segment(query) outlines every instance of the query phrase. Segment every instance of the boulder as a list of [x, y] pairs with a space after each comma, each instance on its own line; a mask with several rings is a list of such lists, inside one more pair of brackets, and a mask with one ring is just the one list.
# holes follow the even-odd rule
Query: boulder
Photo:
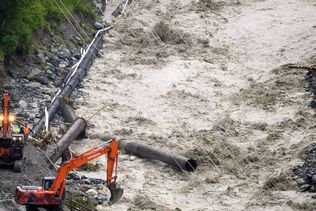
[[80, 176], [77, 174], [73, 172], [70, 172], [68, 175], [69, 178], [75, 180], [80, 180]]
[[28, 106], [27, 102], [23, 100], [21, 100], [17, 103], [24, 109], [26, 109]]
[[94, 25], [96, 29], [101, 30], [99, 29], [103, 29], [105, 27], [104, 24], [100, 23], [102, 22], [96, 21]]
[[36, 89], [36, 88], [40, 88], [41, 86], [42, 85], [38, 82], [30, 82], [28, 85], [28, 87]]
[[29, 74], [27, 75], [27, 79], [32, 80], [40, 75], [41, 71], [41, 70], [37, 68], [33, 68]]
[[88, 189], [90, 190], [86, 191], [86, 194], [90, 196], [95, 196], [99, 193], [97, 191], [93, 189]]
[[58, 54], [58, 57], [61, 59], [70, 59], [72, 56], [71, 51], [69, 49], [65, 48], [64, 48], [60, 50]]
[[36, 56], [38, 57], [40, 62], [43, 64], [45, 64], [46, 60], [46, 58], [44, 54], [42, 53], [40, 53]]

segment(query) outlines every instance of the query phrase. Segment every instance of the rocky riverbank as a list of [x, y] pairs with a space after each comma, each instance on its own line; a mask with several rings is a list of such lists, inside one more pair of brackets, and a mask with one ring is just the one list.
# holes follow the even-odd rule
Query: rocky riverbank
[[[21, 57], [17, 56], [12, 57], [2, 66], [6, 69], [0, 72], [5, 73], [1, 78], [3, 82], [3, 88], [9, 90], [11, 103], [11, 111], [16, 114], [19, 121], [28, 123], [32, 127], [44, 113], [45, 107], [49, 105], [54, 96], [65, 80], [73, 71], [72, 66], [76, 64], [80, 59], [84, 49], [86, 49], [92, 40], [96, 31], [107, 26], [105, 22], [101, 21], [92, 22], [83, 17], [78, 16], [74, 14], [76, 21], [71, 23], [67, 22], [61, 23], [59, 33], [41, 33], [41, 36], [36, 37], [34, 50], [30, 55]], [[0, 207], [9, 207], [12, 202], [8, 203], [14, 196], [15, 189], [17, 185], [41, 185], [41, 181], [44, 176], [54, 176], [55, 171], [48, 168], [47, 159], [47, 154], [49, 154], [49, 146], [47, 151], [35, 147], [29, 142], [25, 148], [25, 154], [27, 158], [27, 167], [23, 170], [22, 174], [15, 173], [9, 169], [4, 169], [0, 170], [1, 185], [0, 198]], [[106, 201], [106, 195], [99, 194], [95, 195], [94, 192], [101, 192], [101, 186], [106, 181], [93, 180], [86, 177], [79, 177], [72, 173], [68, 178], [69, 188], [71, 192], [77, 193], [77, 196], [89, 198], [94, 206]], [[67, 127], [63, 122], [62, 117], [58, 115], [51, 124], [53, 136], [52, 139], [55, 140], [63, 134], [63, 129]], [[71, 26], [77, 22], [86, 29], [81, 28], [73, 29]], [[74, 97], [82, 97], [80, 91], [74, 93]], [[82, 188], [79, 184], [85, 184]]]

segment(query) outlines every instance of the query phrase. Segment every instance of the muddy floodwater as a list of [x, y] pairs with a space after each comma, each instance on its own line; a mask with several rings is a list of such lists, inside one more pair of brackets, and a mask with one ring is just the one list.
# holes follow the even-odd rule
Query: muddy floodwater
[[[292, 172], [292, 168], [301, 162], [299, 158], [301, 150], [312, 143], [315, 123], [313, 112], [307, 105], [310, 97], [305, 91], [304, 70], [287, 68], [283, 66], [290, 63], [309, 64], [316, 61], [314, 55], [316, 51], [316, 2], [312, 0], [282, 0], [180, 1], [165, 0], [155, 1], [136, 0], [128, 6], [125, 14], [113, 22], [114, 29], [106, 36], [102, 56], [95, 61], [83, 83], [82, 96], [74, 102], [78, 115], [88, 118], [98, 111], [89, 121], [88, 137], [96, 137], [83, 142], [78, 142], [72, 148], [79, 152], [101, 143], [96, 136], [103, 134], [110, 135], [156, 146], [167, 151], [197, 159], [200, 168], [194, 173], [188, 174], [160, 163], [120, 154], [118, 180], [126, 192], [120, 202], [112, 206], [98, 206], [98, 210], [313, 210], [315, 206], [310, 194], [297, 191], [296, 179]], [[104, 164], [100, 171], [87, 173], [89, 176], [104, 178], [106, 166]], [[105, 157], [96, 162], [105, 163]]]

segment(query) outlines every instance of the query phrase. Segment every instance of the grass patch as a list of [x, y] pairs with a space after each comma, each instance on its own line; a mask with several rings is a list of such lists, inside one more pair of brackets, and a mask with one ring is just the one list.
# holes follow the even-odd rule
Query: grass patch
[[50, 30], [54, 28], [54, 24], [66, 19], [67, 16], [69, 16], [75, 12], [80, 14], [86, 17], [95, 18], [92, 5], [88, 0], [55, 0], [51, 1], [35, 0], [11, 0], [0, 3], [0, 55], [3, 54], [26, 53], [30, 52], [32, 45], [32, 34], [40, 30]]

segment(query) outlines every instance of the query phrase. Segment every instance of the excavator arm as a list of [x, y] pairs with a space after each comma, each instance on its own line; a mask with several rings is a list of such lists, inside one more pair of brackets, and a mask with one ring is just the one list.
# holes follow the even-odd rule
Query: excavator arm
[[15, 116], [11, 114], [10, 113], [10, 107], [9, 92], [6, 90], [3, 91], [2, 108], [2, 112], [0, 115], [0, 120], [2, 124], [2, 132], [1, 137], [6, 138], [10, 137], [9, 136], [9, 132], [10, 124], [14, 122], [15, 122]]
[[2, 121], [2, 137], [6, 138], [7, 136], [8, 138], [9, 126], [10, 125], [9, 118], [9, 92], [5, 90], [3, 92], [2, 109], [3, 109], [1, 117], [0, 117]]
[[118, 148], [118, 140], [112, 139], [109, 144], [105, 143], [97, 147], [91, 149], [85, 152], [74, 157], [70, 160], [65, 162], [59, 169], [56, 175], [54, 182], [49, 190], [58, 193], [59, 197], [62, 197], [65, 184], [65, 179], [69, 172], [85, 164], [90, 161], [95, 159], [105, 154], [108, 154], [107, 161], [107, 183], [108, 187], [112, 187], [116, 180], [116, 174], [113, 178], [113, 170], [117, 171]]
[[[18, 186], [16, 190], [16, 195], [15, 199], [17, 203], [24, 205], [45, 206], [60, 206], [63, 202], [63, 197], [65, 189], [65, 179], [69, 172], [81, 166], [86, 163], [103, 155], [106, 154], [108, 155], [107, 162], [107, 185], [111, 193], [110, 204], [113, 204], [121, 198], [123, 194], [123, 189], [119, 188], [116, 183], [116, 178], [118, 155], [118, 140], [112, 139], [109, 143], [105, 143], [97, 147], [91, 149], [83, 153], [78, 155], [67, 161], [59, 168], [57, 172], [54, 180], [51, 186], [47, 189], [42, 187], [26, 186]], [[115, 170], [115, 176], [112, 175]]]
[[0, 123], [1, 121], [0, 130], [0, 163], [9, 166], [13, 166], [13, 170], [17, 172], [21, 172], [24, 161], [23, 156], [24, 136], [20, 134], [16, 133], [11, 128], [11, 123], [15, 123], [15, 115], [10, 114], [10, 107], [9, 92], [5, 89], [2, 94], [3, 94], [0, 105], [1, 103]]

